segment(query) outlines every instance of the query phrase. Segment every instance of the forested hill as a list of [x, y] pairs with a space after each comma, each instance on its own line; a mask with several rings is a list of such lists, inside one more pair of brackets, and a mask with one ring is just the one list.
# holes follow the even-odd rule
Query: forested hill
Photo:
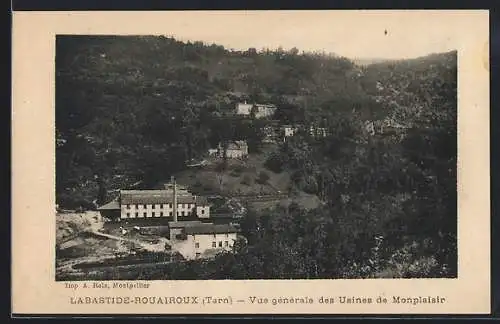
[[423, 114], [434, 113], [446, 113], [453, 117], [456, 112], [457, 70], [457, 56], [455, 51], [441, 54], [434, 54], [414, 59], [391, 61], [373, 64], [367, 67], [362, 80], [363, 88], [367, 94], [375, 97], [377, 101], [383, 103], [391, 118], [401, 123], [412, 123], [419, 119]]
[[[391, 99], [394, 94], [377, 93], [377, 81], [399, 85], [409, 78], [414, 67], [399, 63], [394, 67], [374, 64], [367, 67], [359, 67], [349, 60], [338, 56], [312, 53], [299, 53], [298, 49], [259, 51], [229, 51], [223, 47], [199, 42], [185, 43], [167, 37], [97, 36], [57, 36], [56, 73], [57, 198], [59, 204], [69, 207], [92, 207], [92, 201], [98, 198], [102, 202], [106, 198], [97, 188], [116, 189], [136, 183], [146, 186], [183, 168], [187, 159], [199, 157], [225, 135], [220, 133], [228, 128], [217, 118], [241, 100], [277, 104], [278, 110], [275, 117], [284, 123], [322, 123], [330, 127], [337, 125], [339, 118], [355, 113], [356, 118], [375, 120], [383, 118], [392, 111]], [[433, 57], [428, 63], [424, 57], [419, 67], [423, 72], [422, 78], [432, 80], [424, 72], [437, 66], [438, 71], [448, 71], [448, 57], [454, 57], [452, 53]], [[414, 90], [414, 96], [421, 96]]]
[[277, 116], [284, 121], [299, 121], [309, 117], [303, 111], [307, 108], [320, 107], [332, 99], [347, 105], [351, 102], [370, 102], [364, 95], [357, 80], [358, 70], [348, 59], [315, 54], [300, 55], [296, 49], [286, 52], [280, 50], [257, 53], [254, 48], [244, 52], [231, 52], [218, 45], [205, 45], [201, 42], [185, 43], [163, 37], [153, 37], [59, 36], [57, 40], [56, 121], [58, 142], [57, 157], [57, 189], [61, 204], [87, 204], [98, 195], [95, 176], [106, 182], [113, 177], [121, 177], [124, 186], [141, 180], [145, 184], [181, 168], [184, 161], [205, 152], [217, 139], [216, 128], [211, 122], [211, 116], [233, 107], [237, 101], [247, 99], [252, 102], [276, 103], [280, 108]]

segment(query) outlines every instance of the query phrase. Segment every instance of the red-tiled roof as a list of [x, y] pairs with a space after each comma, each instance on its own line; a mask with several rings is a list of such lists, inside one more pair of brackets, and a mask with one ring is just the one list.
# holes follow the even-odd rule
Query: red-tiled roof
[[209, 234], [232, 233], [236, 233], [240, 231], [235, 227], [229, 224], [201, 224], [199, 225], [195, 225], [187, 227], [185, 227], [185, 233], [189, 235], [189, 234], [193, 235], [194, 234]]

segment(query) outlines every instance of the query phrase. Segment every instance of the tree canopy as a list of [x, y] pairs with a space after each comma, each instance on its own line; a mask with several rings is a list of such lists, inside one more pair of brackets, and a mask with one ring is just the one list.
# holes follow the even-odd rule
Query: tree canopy
[[[436, 54], [412, 60], [390, 61], [360, 67], [344, 57], [292, 51], [229, 51], [222, 46], [178, 41], [172, 38], [158, 37], [57, 36], [56, 71], [57, 198], [60, 205], [90, 207], [96, 198], [101, 203], [112, 190], [136, 184], [147, 187], [155, 182], [185, 168], [185, 161], [200, 157], [221, 141], [247, 139], [250, 153], [258, 153], [266, 121], [228, 118], [228, 113], [238, 101], [247, 100], [275, 104], [278, 108], [274, 117], [280, 124], [302, 124], [307, 129], [286, 140], [269, 158], [266, 164], [271, 172], [289, 171], [296, 189], [318, 196], [324, 205], [316, 209], [306, 210], [297, 205], [260, 211], [250, 210], [241, 223], [249, 244], [238, 244], [236, 254], [223, 254], [210, 262], [177, 265], [191, 270], [176, 270], [168, 275], [186, 277], [189, 272], [208, 279], [303, 278], [456, 276], [457, 177], [457, 59], [456, 52]], [[326, 128], [329, 132], [323, 137], [312, 136], [307, 130], [309, 126]], [[383, 131], [371, 134], [364, 128], [367, 121], [377, 123]], [[270, 175], [263, 173], [257, 181], [266, 182]], [[150, 277], [167, 276], [165, 269]]]

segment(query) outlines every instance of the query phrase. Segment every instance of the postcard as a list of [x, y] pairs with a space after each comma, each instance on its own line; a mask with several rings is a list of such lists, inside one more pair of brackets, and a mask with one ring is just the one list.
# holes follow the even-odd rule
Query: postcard
[[108, 11], [13, 12], [12, 209], [12, 314], [488, 314], [490, 307], [489, 80], [489, 16], [487, 10], [347, 10], [279, 11]]

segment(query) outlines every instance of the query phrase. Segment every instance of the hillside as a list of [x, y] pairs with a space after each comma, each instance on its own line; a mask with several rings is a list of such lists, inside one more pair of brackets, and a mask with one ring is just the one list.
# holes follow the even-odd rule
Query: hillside
[[457, 62], [456, 51], [442, 54], [432, 54], [428, 56], [409, 60], [391, 61], [370, 65], [364, 69], [363, 89], [389, 110], [389, 117], [401, 124], [410, 124], [426, 113], [441, 111], [451, 114], [456, 107], [456, 95]]
[[[410, 60], [390, 61], [361, 66], [341, 57], [277, 50], [258, 53], [254, 50], [231, 52], [218, 45], [180, 42], [164, 37], [57, 37], [56, 67], [57, 202], [65, 208], [90, 208], [110, 199], [118, 188], [150, 188], [174, 174], [184, 183], [209, 191], [236, 192], [248, 190], [266, 193], [285, 190], [297, 196], [298, 200], [251, 208], [240, 224], [249, 245], [237, 246], [237, 254], [221, 255], [210, 262], [183, 265], [174, 272], [181, 276], [195, 273], [197, 279], [289, 279], [294, 278], [457, 277], [457, 195], [456, 191], [457, 143], [457, 52], [441, 53]], [[262, 130], [267, 121], [234, 119], [224, 115], [240, 100], [277, 104], [278, 109], [273, 117], [279, 124], [295, 123], [324, 127], [329, 135], [319, 139], [302, 132], [266, 151], [262, 143]], [[249, 165], [226, 165], [224, 171], [187, 169], [185, 161], [202, 157], [220, 141], [245, 139], [249, 141]], [[143, 279], [164, 279], [166, 271], [160, 267]], [[263, 172], [269, 173], [263, 184], [248, 186]], [[384, 126], [371, 133], [367, 128], [367, 121]]]
[[[228, 161], [227, 168], [223, 169], [219, 163], [202, 168], [187, 169], [176, 174], [176, 179], [178, 183], [188, 186], [195, 192], [201, 194], [218, 194], [232, 197], [244, 195], [261, 196], [276, 196], [276, 199], [264, 202], [253, 202], [249, 204], [249, 207], [261, 210], [266, 208], [273, 207], [278, 204], [287, 206], [293, 203], [298, 203], [302, 208], [310, 209], [318, 207], [320, 201], [317, 196], [308, 194], [298, 190], [291, 176], [290, 172], [285, 171], [279, 172], [274, 172], [266, 167], [266, 161], [278, 150], [277, 145], [265, 145], [259, 153], [252, 154], [246, 159], [242, 161], [238, 160], [232, 160]], [[259, 180], [264, 173], [267, 178], [265, 182]], [[283, 195], [287, 197], [278, 197]]]
[[166, 37], [57, 36], [56, 77], [57, 182], [58, 204], [70, 207], [82, 205], [90, 208], [94, 199], [105, 200], [103, 186], [109, 191], [139, 182], [144, 186], [151, 186], [157, 178], [168, 178], [172, 172], [183, 170], [185, 160], [201, 156], [221, 138], [234, 135], [223, 132], [232, 126], [230, 122], [220, 122], [212, 117], [232, 108], [239, 100], [273, 103], [279, 107], [276, 117], [283, 122], [321, 122], [333, 106], [336, 111], [350, 111], [353, 103], [361, 110], [370, 110], [377, 104], [365, 94], [358, 83], [359, 69], [348, 59], [312, 54], [300, 54], [296, 51], [285, 52], [280, 50], [258, 53], [253, 49], [243, 52], [231, 52], [218, 45], [206, 45], [200, 42], [184, 43]]

